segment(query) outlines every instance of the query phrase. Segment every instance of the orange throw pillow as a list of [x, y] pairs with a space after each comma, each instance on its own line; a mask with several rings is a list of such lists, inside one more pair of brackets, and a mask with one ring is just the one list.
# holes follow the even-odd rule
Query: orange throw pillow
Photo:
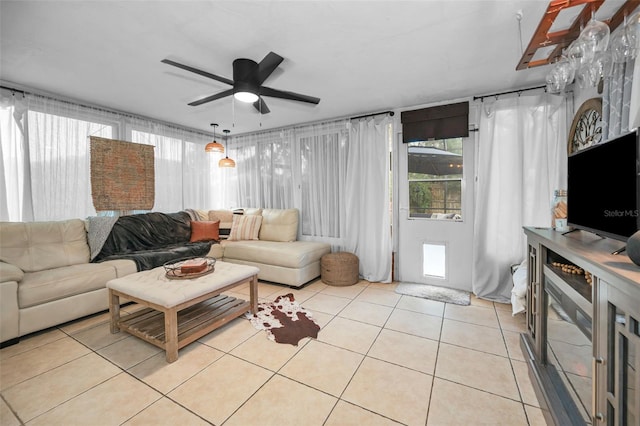
[[216, 221], [191, 221], [191, 235], [190, 242], [209, 241], [218, 241], [220, 237], [219, 236], [219, 228], [220, 220]]

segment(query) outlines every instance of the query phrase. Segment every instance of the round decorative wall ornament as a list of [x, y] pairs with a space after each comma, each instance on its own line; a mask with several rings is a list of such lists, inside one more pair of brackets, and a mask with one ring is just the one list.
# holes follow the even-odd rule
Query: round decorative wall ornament
[[577, 111], [572, 124], [568, 141], [568, 154], [573, 153], [598, 143], [602, 141], [602, 98], [593, 98], [584, 102]]

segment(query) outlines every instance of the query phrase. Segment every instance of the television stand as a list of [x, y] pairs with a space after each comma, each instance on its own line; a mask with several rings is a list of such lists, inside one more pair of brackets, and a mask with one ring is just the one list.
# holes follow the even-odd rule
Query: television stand
[[[613, 252], [620, 251], [621, 241], [608, 238], [598, 239], [590, 232], [581, 232], [565, 237], [551, 229], [525, 228], [528, 250], [526, 329], [520, 340], [532, 385], [547, 424], [551, 426], [598, 426], [632, 424], [637, 426], [640, 413], [637, 389], [640, 354], [640, 266], [634, 264], [625, 254], [614, 257]], [[568, 264], [589, 272], [589, 276], [564, 271], [553, 263]], [[552, 308], [553, 304], [561, 306], [571, 321], [557, 314]]]
[[[578, 228], [574, 228], [570, 230], [562, 233], [560, 234], [563, 235], [563, 236], [577, 231], [582, 231], [582, 230]], [[589, 231], [585, 231], [600, 238], [600, 239], [604, 239], [607, 238], [597, 233]]]

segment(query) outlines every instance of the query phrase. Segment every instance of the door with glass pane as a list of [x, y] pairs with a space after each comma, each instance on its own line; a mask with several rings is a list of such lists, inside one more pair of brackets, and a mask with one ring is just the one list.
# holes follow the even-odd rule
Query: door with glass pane
[[402, 134], [397, 134], [396, 147], [398, 170], [396, 175], [397, 191], [396, 225], [398, 230], [396, 235], [395, 276], [397, 281], [429, 284], [470, 291], [473, 229], [473, 170], [475, 149], [473, 138], [458, 138], [402, 143]]

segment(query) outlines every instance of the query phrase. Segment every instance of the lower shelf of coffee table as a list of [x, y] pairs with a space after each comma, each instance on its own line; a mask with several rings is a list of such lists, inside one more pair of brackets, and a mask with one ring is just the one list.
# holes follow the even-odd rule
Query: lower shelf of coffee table
[[[183, 347], [250, 310], [250, 302], [225, 295], [219, 295], [184, 309], [177, 313], [178, 335], [178, 349]], [[120, 329], [138, 337], [165, 350], [165, 317], [163, 312], [150, 308], [144, 308], [120, 319], [118, 325]]]

